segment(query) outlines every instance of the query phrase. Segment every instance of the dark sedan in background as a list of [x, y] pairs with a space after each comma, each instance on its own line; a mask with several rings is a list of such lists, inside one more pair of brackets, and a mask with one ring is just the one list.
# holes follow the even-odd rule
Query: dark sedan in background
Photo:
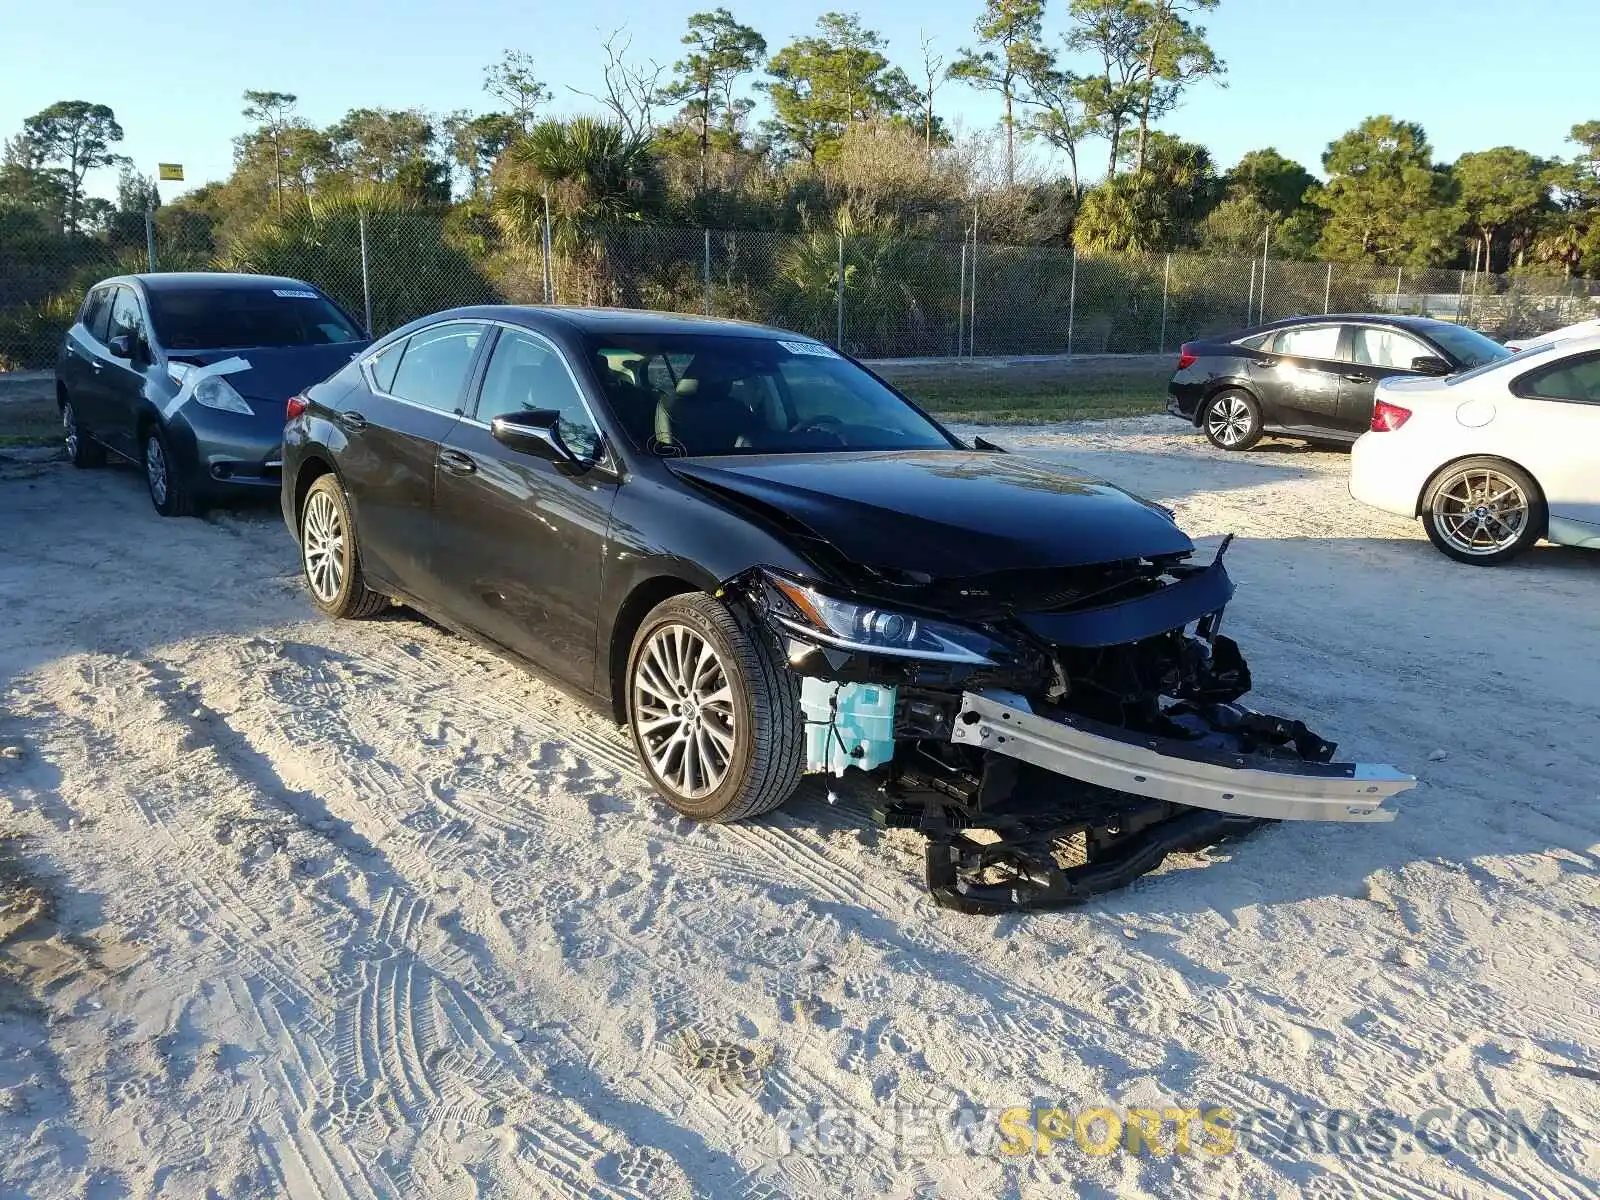
[[1177, 370], [1169, 385], [1169, 411], [1196, 425], [1215, 446], [1227, 450], [1249, 450], [1266, 434], [1351, 443], [1371, 425], [1376, 383], [1387, 376], [1440, 376], [1470, 369], [1509, 355], [1509, 350], [1472, 329], [1428, 318], [1355, 314], [1292, 318], [1182, 345]]
[[91, 288], [59, 351], [56, 392], [69, 456], [79, 468], [100, 465], [109, 450], [143, 467], [152, 502], [161, 515], [186, 515], [216, 498], [280, 485], [282, 435], [287, 399], [343, 367], [369, 343], [359, 324], [319, 290], [302, 281], [271, 276], [213, 273], [129, 275], [104, 281]]

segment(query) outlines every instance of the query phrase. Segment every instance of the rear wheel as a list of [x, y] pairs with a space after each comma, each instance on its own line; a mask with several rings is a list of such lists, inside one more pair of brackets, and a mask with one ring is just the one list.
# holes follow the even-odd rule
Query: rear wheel
[[300, 520], [300, 543], [304, 578], [314, 603], [327, 615], [337, 618], [366, 618], [387, 607], [390, 598], [367, 587], [362, 572], [355, 529], [345, 497], [336, 475], [326, 474], [314, 481], [303, 503]]
[[69, 459], [75, 467], [82, 469], [103, 466], [106, 460], [105, 449], [79, 427], [75, 405], [63, 395], [60, 406], [65, 448]]
[[176, 458], [170, 441], [161, 426], [152, 424], [144, 432], [143, 456], [147, 487], [154, 507], [161, 516], [178, 517], [192, 515], [196, 512], [195, 500], [184, 479], [181, 464]]
[[801, 774], [803, 742], [796, 681], [759, 638], [725, 606], [703, 593], [671, 597], [651, 611], [634, 638], [626, 675], [628, 724], [639, 756], [657, 790], [670, 805], [686, 816], [705, 821], [728, 822], [759, 815], [779, 807], [797, 788]]
[[1431, 485], [1423, 503], [1422, 521], [1429, 538], [1440, 551], [1455, 560], [1476, 565], [1497, 565], [1518, 556], [1541, 538], [1545, 524], [1545, 504], [1536, 482], [1523, 469], [1494, 458], [1473, 458], [1449, 466]]
[[1205, 410], [1202, 426], [1208, 440], [1220, 449], [1231, 451], [1243, 451], [1251, 448], [1262, 438], [1263, 426], [1259, 405], [1249, 393], [1235, 389], [1222, 392], [1211, 399]]

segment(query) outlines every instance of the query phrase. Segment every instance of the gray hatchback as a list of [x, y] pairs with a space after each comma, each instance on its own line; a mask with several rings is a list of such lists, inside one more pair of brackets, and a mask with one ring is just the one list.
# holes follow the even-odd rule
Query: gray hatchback
[[271, 276], [213, 273], [124, 275], [93, 286], [63, 340], [57, 363], [57, 392], [68, 453], [76, 467], [99, 466], [109, 450], [143, 467], [154, 508], [163, 515], [185, 515], [229, 494], [279, 488], [286, 401], [346, 365], [370, 341], [358, 322], [317, 288], [298, 280]]

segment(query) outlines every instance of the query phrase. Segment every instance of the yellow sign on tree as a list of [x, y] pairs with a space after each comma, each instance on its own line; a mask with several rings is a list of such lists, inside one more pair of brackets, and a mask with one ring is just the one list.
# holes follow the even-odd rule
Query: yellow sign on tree
[[158, 176], [161, 181], [184, 181], [183, 165], [172, 163], [159, 163], [158, 168]]

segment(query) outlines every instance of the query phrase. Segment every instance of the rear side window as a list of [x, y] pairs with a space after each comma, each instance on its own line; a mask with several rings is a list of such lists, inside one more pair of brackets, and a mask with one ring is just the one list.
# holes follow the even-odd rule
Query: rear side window
[[1547, 399], [1600, 404], [1600, 355], [1565, 363], [1532, 374], [1519, 381], [1517, 391], [1525, 396]]
[[104, 287], [95, 289], [90, 293], [85, 305], [82, 317], [82, 322], [91, 335], [98, 341], [104, 343], [108, 337], [108, 324], [113, 292], [118, 289]]
[[389, 390], [392, 395], [419, 405], [445, 412], [459, 410], [459, 402], [476, 349], [486, 329], [481, 323], [451, 322], [419, 331], [408, 339]]
[[369, 367], [374, 385], [379, 391], [387, 393], [392, 392], [394, 379], [407, 343], [401, 340], [379, 352], [369, 360]]
[[1279, 331], [1272, 345], [1272, 351], [1283, 355], [1324, 360], [1337, 360], [1341, 329], [1337, 326], [1313, 326]]

